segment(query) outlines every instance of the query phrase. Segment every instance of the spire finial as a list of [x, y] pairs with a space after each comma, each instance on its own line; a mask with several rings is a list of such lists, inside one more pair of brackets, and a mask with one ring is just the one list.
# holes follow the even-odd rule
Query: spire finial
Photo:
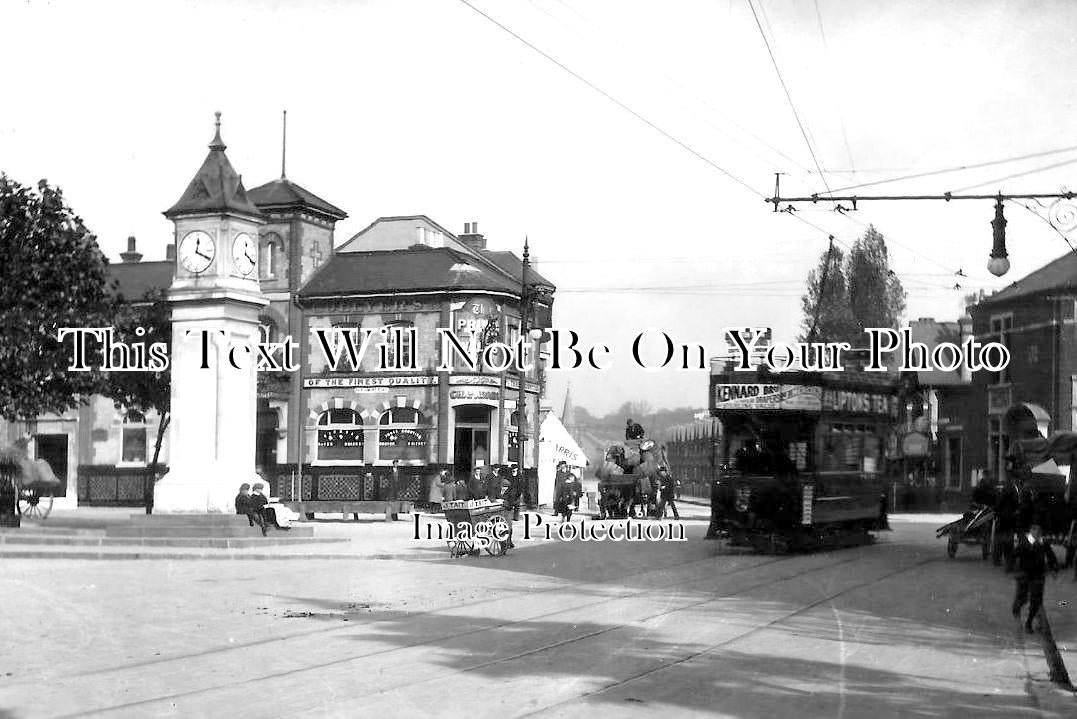
[[286, 138], [287, 116], [287, 111], [283, 109], [282, 139], [282, 157], [281, 180], [286, 179], [285, 166], [286, 168]]
[[226, 147], [221, 137], [220, 128], [221, 123], [220, 120], [222, 112], [216, 110], [215, 115], [216, 120], [215, 123], [215, 135], [209, 146], [210, 150], [217, 150], [224, 151]]

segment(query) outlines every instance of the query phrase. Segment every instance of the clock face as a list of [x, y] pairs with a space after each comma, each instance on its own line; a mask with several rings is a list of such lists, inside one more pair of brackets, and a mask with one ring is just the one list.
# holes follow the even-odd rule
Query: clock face
[[181, 265], [188, 271], [194, 274], [199, 274], [205, 271], [212, 265], [215, 255], [215, 242], [209, 234], [200, 230], [189, 232], [182, 240], [178, 250], [178, 254]]
[[235, 267], [243, 276], [249, 276], [254, 270], [256, 266], [257, 248], [256, 244], [252, 237], [245, 233], [239, 233], [234, 239], [232, 247], [232, 259]]

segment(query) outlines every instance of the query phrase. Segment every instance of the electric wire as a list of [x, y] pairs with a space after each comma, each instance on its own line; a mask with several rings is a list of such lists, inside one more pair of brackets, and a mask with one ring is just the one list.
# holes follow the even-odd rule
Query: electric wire
[[[750, 130], [744, 127], [685, 85], [674, 78], [657, 65], [652, 68], [666, 81], [694, 99], [717, 116], [728, 122], [731, 126], [807, 174], [812, 174], [810, 170], [778, 148], [768, 143]], [[574, 9], [567, 3], [562, 0], [555, 0], [561, 5], [565, 7], [591, 27], [596, 33], [610, 39], [620, 50], [631, 50], [621, 42], [608, 36], [599, 25]], [[752, 153], [757, 158], [776, 168], [778, 167], [769, 159], [753, 151], [738, 141], [727, 131], [708, 119], [704, 118], [705, 122], [736, 144]], [[567, 29], [580, 34], [563, 21], [543, 8], [534, 0], [528, 0], [532, 5]]]
[[764, 194], [699, 152], [685, 142], [665, 130], [600, 87], [527, 40], [480, 9], [467, 0], [458, 0], [463, 4], [507, 33], [590, 88], [632, 115], [651, 128], [749, 191], [761, 198], [766, 199]]
[[[975, 169], [979, 169], [992, 166], [1070, 152], [1077, 150], [1077, 146], [1071, 146], [1024, 155], [932, 170], [905, 175], [835, 188], [830, 194], [897, 182]], [[828, 170], [828, 174], [834, 174], [842, 171]], [[855, 169], [849, 172], [855, 173], [859, 171]], [[861, 170], [862, 174], [869, 171]]]
[[958, 193], [987, 185], [994, 185], [1004, 181], [1042, 172], [1077, 163], [1077, 158], [1072, 159], [1008, 175], [965, 187], [952, 191], [954, 193]]
[[[535, 52], [657, 132], [763, 200], [769, 199], [764, 194], [713, 161], [682, 140], [662, 128], [603, 89], [477, 7], [467, 0], [458, 0], [463, 4]], [[753, 4], [748, 0], [758, 28], [776, 71], [792, 111], [817, 168], [822, 176], [822, 171], [813, 148], [791, 98]], [[851, 249], [849, 244], [835, 237], [833, 233], [807, 220], [798, 214], [792, 208], [788, 208], [788, 214], [846, 248]], [[826, 178], [822, 177], [823, 183], [827, 185]]]
[[761, 37], [763, 41], [791, 110], [817, 170], [820, 174], [821, 179], [829, 194], [833, 194], [829, 188], [828, 182], [822, 171], [821, 165], [816, 154], [812, 143], [809, 139], [808, 134], [793, 101], [789, 90], [783, 77], [770, 43], [767, 37], [754, 4], [751, 0], [746, 0], [751, 10]]

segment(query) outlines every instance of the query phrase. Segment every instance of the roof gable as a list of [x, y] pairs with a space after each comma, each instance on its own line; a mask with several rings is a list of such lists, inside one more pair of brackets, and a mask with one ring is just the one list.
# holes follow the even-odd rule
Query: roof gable
[[1020, 279], [1003, 289], [981, 300], [977, 305], [986, 305], [1011, 300], [1049, 291], [1077, 287], [1077, 252], [1071, 251]]

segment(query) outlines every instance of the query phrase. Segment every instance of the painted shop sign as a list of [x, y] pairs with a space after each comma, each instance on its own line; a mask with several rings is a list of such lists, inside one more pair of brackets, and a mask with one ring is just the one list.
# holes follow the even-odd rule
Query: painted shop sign
[[[455, 386], [479, 386], [500, 387], [501, 381], [500, 376], [478, 375], [453, 375], [450, 379], [450, 385]], [[519, 387], [519, 380], [512, 377], [506, 377], [505, 382], [506, 389], [518, 391]], [[538, 384], [529, 380], [526, 384], [526, 390], [534, 392], [538, 392]]]
[[817, 386], [766, 384], [733, 384], [717, 383], [713, 386], [712, 399], [712, 406], [718, 410], [743, 409], [801, 411], [821, 411], [821, 388]]
[[315, 377], [305, 378], [303, 382], [303, 388], [338, 388], [345, 387], [368, 388], [375, 388], [409, 386], [428, 386], [437, 384], [437, 377], [429, 376], [399, 376], [395, 377]]
[[456, 390], [450, 390], [449, 395], [450, 399], [481, 400], [497, 400], [502, 396], [499, 391], [489, 390], [465, 389], [460, 389]]
[[893, 396], [863, 392], [832, 390], [826, 390], [823, 394], [823, 408], [828, 411], [896, 416], [896, 400]]

